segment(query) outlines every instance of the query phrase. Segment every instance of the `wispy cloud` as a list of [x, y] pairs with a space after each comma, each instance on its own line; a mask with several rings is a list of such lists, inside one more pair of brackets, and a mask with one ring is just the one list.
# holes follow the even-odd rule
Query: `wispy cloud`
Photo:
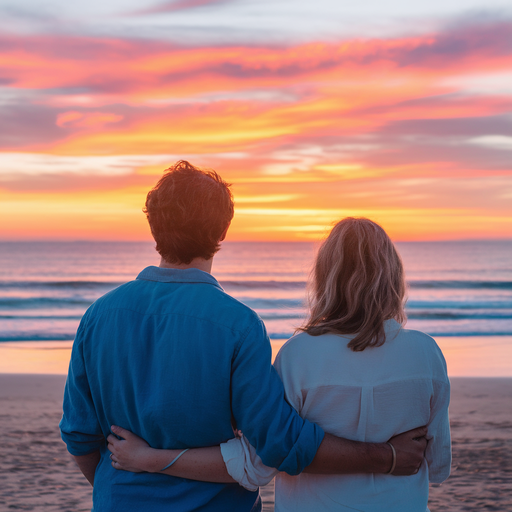
[[167, 2], [161, 3], [154, 6], [132, 12], [130, 15], [150, 15], [155, 14], [170, 13], [214, 6], [231, 3], [237, 0], [173, 0]]

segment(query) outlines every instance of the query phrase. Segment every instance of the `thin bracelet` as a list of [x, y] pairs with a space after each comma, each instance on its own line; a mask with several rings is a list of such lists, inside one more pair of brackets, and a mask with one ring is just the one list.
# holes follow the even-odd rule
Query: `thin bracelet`
[[189, 448], [188, 448], [184, 450], [179, 454], [166, 466], [162, 469], [159, 471], [162, 472], [164, 471], [173, 465], [183, 454], [189, 450]]
[[391, 473], [395, 470], [397, 458], [396, 456], [396, 452], [394, 446], [389, 442], [386, 443], [391, 447], [392, 451], [392, 464], [391, 469], [385, 474], [393, 474]]

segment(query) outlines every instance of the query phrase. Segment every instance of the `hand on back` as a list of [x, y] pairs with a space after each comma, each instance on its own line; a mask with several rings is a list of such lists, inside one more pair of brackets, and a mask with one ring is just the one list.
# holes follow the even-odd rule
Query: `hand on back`
[[148, 443], [144, 440], [131, 432], [118, 426], [112, 426], [111, 429], [115, 435], [111, 434], [107, 437], [108, 447], [111, 453], [110, 458], [115, 469], [136, 472], [148, 471], [147, 462], [152, 450]]

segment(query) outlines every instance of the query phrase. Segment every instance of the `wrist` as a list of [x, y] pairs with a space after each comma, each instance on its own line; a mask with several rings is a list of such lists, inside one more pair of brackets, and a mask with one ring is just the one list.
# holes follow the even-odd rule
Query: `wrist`
[[161, 462], [161, 451], [150, 447], [143, 450], [145, 451], [141, 455], [141, 462], [142, 470], [146, 472], [155, 473], [159, 473], [162, 467]]
[[376, 454], [375, 459], [376, 466], [373, 473], [384, 474], [388, 474], [393, 464], [393, 457], [392, 448], [386, 443], [378, 443], [374, 445], [376, 449], [375, 454]]

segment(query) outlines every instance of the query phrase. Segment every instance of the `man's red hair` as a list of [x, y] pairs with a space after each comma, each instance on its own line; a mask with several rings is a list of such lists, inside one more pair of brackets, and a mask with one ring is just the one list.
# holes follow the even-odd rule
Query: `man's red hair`
[[147, 216], [153, 236], [156, 242], [156, 249], [167, 262], [175, 264], [188, 264], [195, 258], [210, 259], [219, 250], [222, 236], [228, 227], [234, 214], [233, 197], [228, 184], [214, 171], [204, 171], [193, 166], [188, 161], [179, 161], [166, 171], [155, 187], [148, 193], [144, 210]]

